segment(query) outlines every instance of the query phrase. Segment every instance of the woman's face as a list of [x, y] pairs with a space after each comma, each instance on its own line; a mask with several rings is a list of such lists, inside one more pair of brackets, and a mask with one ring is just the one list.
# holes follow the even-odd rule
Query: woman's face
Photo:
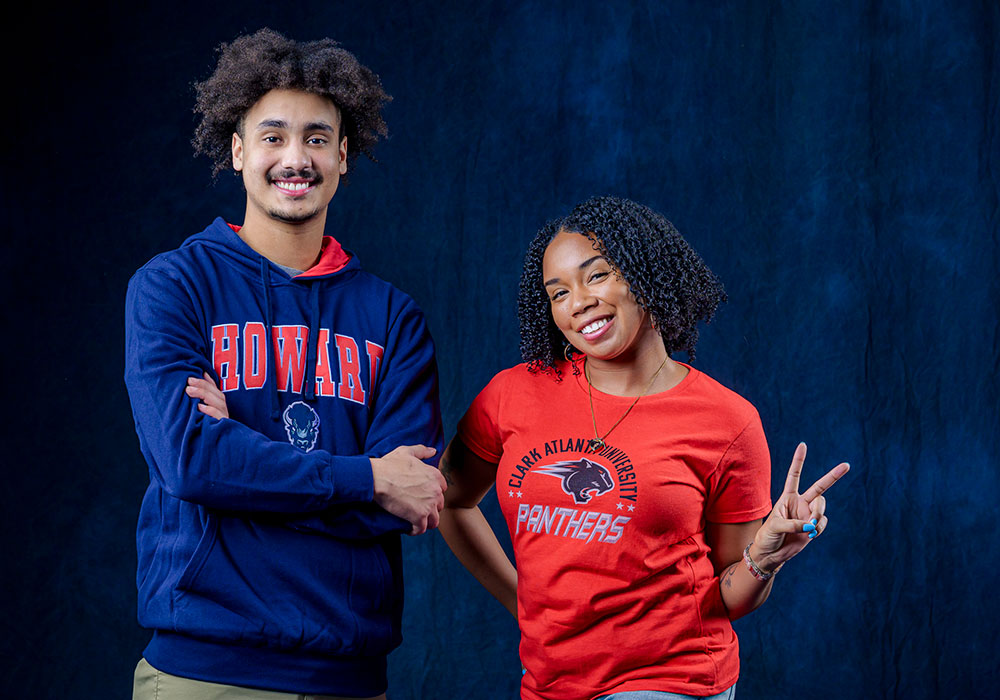
[[543, 259], [543, 280], [555, 324], [576, 349], [595, 359], [629, 361], [649, 343], [655, 343], [662, 347], [662, 341], [652, 327], [648, 313], [639, 306], [627, 284], [587, 237], [577, 233], [559, 232], [546, 248]]

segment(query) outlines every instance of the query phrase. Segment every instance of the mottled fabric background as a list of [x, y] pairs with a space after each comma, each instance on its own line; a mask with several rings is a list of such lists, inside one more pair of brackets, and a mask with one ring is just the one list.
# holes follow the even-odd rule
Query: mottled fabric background
[[[377, 72], [394, 98], [386, 113], [392, 137], [377, 147], [378, 165], [363, 161], [334, 199], [327, 228], [370, 269], [410, 293], [425, 310], [438, 346], [446, 431], [494, 372], [518, 362], [515, 293], [523, 248], [539, 226], [590, 195], [626, 195], [667, 214], [724, 281], [732, 298], [702, 335], [696, 365], [757, 404], [771, 445], [776, 490], [797, 441], [810, 443], [806, 479], [846, 459], [854, 468], [829, 496], [830, 530], [781, 573], [768, 604], [736, 625], [743, 649], [739, 698], [969, 698], [990, 696], [1000, 680], [996, 655], [998, 546], [994, 531], [998, 481], [998, 338], [1000, 9], [995, 1], [687, 2], [337, 2], [292, 5], [252, 1], [236, 3], [132, 3], [124, 9], [27, 3], [22, 19], [7, 16], [2, 269], [5, 390], [2, 517], [3, 560], [0, 695], [13, 698], [128, 698], [133, 669], [150, 634], [135, 623], [135, 523], [146, 479], [122, 379], [124, 290], [130, 274], [156, 253], [175, 246], [219, 215], [241, 222], [244, 198], [238, 180], [224, 173], [213, 185], [208, 161], [191, 157], [193, 81], [208, 76], [217, 43], [266, 25], [303, 40], [332, 35]], [[404, 643], [390, 658], [390, 700], [515, 698], [519, 679], [516, 625], [453, 559], [438, 533], [404, 541], [407, 580]], [[493, 495], [483, 503], [491, 522], [502, 527]]]

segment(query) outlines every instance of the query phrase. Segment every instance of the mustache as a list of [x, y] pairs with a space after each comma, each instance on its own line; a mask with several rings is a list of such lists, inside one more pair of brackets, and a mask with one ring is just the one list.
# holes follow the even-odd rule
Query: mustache
[[280, 180], [298, 178], [310, 180], [315, 185], [323, 182], [323, 177], [317, 172], [310, 168], [306, 168], [301, 170], [286, 169], [278, 172], [269, 172], [266, 177], [269, 184], [272, 184], [275, 180]]

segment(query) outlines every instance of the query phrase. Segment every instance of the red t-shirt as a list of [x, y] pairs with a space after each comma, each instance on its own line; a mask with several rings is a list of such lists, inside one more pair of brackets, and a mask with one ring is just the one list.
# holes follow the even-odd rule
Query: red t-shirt
[[[594, 436], [586, 380], [563, 363], [562, 382], [547, 374], [531, 374], [523, 364], [498, 373], [478, 396], [458, 426], [459, 437], [478, 457], [499, 464], [496, 482], [498, 499], [512, 538], [518, 573], [518, 619], [521, 632], [520, 658], [527, 671], [522, 680], [522, 699], [537, 700], [590, 698], [610, 692], [649, 690], [706, 695], [722, 692], [737, 681], [739, 669], [738, 644], [723, 603], [704, 536], [705, 521], [740, 524], [769, 514], [770, 459], [759, 416], [750, 403], [694, 368], [670, 391], [643, 397], [606, 439], [607, 447], [596, 455], [586, 453], [586, 442]], [[634, 399], [592, 391], [597, 425], [602, 434], [619, 419]]]

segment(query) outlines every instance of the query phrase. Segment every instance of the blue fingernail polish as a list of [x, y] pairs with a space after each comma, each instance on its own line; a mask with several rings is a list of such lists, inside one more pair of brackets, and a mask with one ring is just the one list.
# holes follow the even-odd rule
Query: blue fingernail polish
[[815, 530], [811, 532], [810, 533], [808, 537], [810, 539], [812, 539], [819, 533]]
[[816, 528], [816, 525], [811, 522], [803, 525], [803, 532], [814, 532]]
[[818, 522], [816, 518], [814, 518], [809, 521], [815, 526], [816, 524], [817, 526], [817, 522]]

